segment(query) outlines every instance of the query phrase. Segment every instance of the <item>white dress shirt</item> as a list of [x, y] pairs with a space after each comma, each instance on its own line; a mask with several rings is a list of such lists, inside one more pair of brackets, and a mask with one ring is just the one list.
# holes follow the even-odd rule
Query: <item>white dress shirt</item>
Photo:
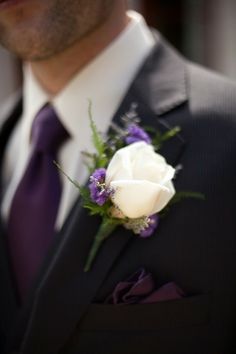
[[[83, 161], [81, 151], [93, 151], [88, 115], [88, 99], [92, 100], [92, 113], [94, 121], [100, 132], [105, 134], [114, 115], [135, 75], [154, 45], [154, 39], [142, 16], [133, 11], [128, 11], [128, 16], [132, 19], [121, 34], [92, 61], [70, 81], [64, 89], [54, 97], [49, 97], [36, 80], [28, 64], [24, 68], [23, 101], [23, 114], [9, 141], [4, 162], [4, 183], [6, 191], [3, 201], [2, 210], [3, 218], [7, 220], [13, 195], [26, 167], [31, 151], [30, 133], [33, 121], [37, 113], [45, 103], [51, 101], [62, 123], [72, 137], [63, 145], [59, 153], [58, 160], [64, 171], [72, 178], [77, 180], [80, 184], [84, 184], [88, 177], [88, 173]], [[62, 175], [63, 190], [56, 224], [58, 229], [61, 227], [70, 209], [78, 195], [78, 190]]]

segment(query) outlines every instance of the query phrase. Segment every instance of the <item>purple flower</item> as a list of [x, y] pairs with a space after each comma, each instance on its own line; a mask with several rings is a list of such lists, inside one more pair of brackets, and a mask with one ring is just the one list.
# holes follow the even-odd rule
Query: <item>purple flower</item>
[[148, 227], [147, 227], [140, 233], [140, 237], [145, 238], [151, 236], [153, 232], [154, 232], [157, 227], [159, 223], [159, 218], [158, 214], [154, 214], [149, 217]]
[[133, 123], [128, 126], [127, 131], [128, 133], [126, 137], [125, 136], [125, 141], [127, 145], [140, 141], [144, 141], [149, 144], [151, 143], [151, 140], [148, 134], [140, 127], [136, 124]]
[[96, 169], [94, 173], [90, 176], [90, 182], [89, 186], [90, 194], [91, 199], [97, 204], [101, 206], [106, 202], [111, 194], [111, 190], [105, 186], [106, 169], [104, 168], [98, 168], [100, 169]]

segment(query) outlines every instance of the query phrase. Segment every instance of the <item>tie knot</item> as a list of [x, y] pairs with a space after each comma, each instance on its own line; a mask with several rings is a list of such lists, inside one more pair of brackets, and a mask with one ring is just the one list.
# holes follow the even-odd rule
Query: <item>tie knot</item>
[[51, 105], [47, 104], [37, 114], [33, 123], [32, 130], [32, 136], [34, 147], [37, 151], [48, 152], [56, 152], [59, 147], [69, 136], [68, 132], [66, 130], [59, 120], [54, 109]]

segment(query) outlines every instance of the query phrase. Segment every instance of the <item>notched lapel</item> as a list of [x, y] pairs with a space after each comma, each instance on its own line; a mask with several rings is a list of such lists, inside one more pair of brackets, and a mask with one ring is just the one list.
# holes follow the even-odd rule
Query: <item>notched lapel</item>
[[[171, 124], [171, 118], [167, 119], [163, 116], [159, 116], [144, 100], [140, 92], [134, 87], [127, 96], [123, 102], [123, 103], [115, 116], [114, 120], [117, 125], [121, 124], [120, 123], [120, 117], [124, 116], [130, 109], [132, 103], [137, 104], [137, 115], [141, 120], [141, 124], [144, 128], [147, 127], [151, 127], [162, 134], [166, 133], [176, 126]], [[184, 150], [186, 143], [180, 130], [180, 133], [178, 133], [173, 137], [163, 143], [163, 144], [158, 152], [159, 153], [164, 156], [168, 163], [175, 167], [177, 164]]]

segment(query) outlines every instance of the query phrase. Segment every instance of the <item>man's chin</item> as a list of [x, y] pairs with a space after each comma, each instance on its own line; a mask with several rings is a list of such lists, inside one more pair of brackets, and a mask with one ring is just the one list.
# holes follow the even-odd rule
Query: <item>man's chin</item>
[[15, 7], [18, 6], [24, 5], [24, 3], [31, 1], [29, 0], [0, 0], [0, 11], [2, 11], [10, 9]]
[[22, 43], [22, 41], [18, 40], [19, 41], [15, 40], [13, 41], [5, 39], [0, 38], [0, 44], [6, 49], [12, 53], [20, 59], [25, 61], [29, 61], [38, 60], [41, 56], [39, 52], [35, 50], [33, 46], [29, 46], [28, 43]]

